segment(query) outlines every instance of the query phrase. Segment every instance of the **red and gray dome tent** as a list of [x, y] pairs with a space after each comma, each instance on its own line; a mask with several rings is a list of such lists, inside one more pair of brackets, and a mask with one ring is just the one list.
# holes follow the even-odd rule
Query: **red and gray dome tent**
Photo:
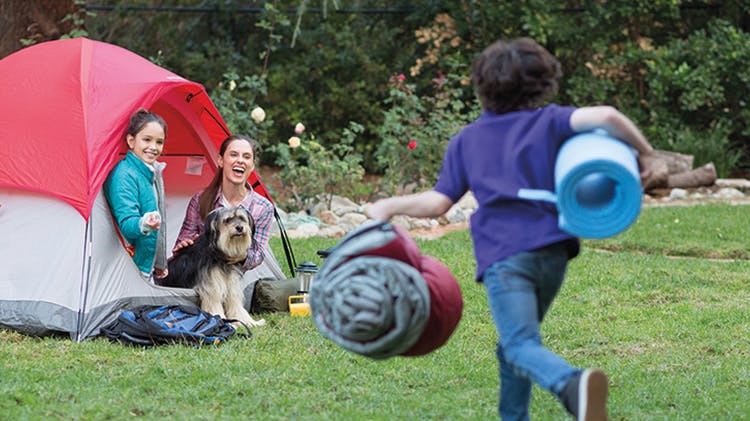
[[[140, 304], [187, 303], [197, 301], [193, 291], [154, 286], [142, 280], [136, 267], [122, 246], [108, 207], [101, 193], [103, 182], [125, 151], [124, 135], [130, 115], [139, 108], [147, 108], [161, 115], [168, 123], [168, 135], [162, 160], [168, 164], [165, 173], [168, 244], [174, 244], [190, 196], [205, 187], [215, 173], [219, 144], [230, 132], [202, 85], [185, 79], [121, 47], [83, 38], [43, 42], [0, 59], [0, 325], [31, 334], [66, 332], [76, 341], [98, 334], [100, 326], [114, 319], [122, 308]], [[267, 262], [247, 277], [284, 277], [269, 249]], [[269, 196], [255, 171], [250, 178], [260, 193]], [[291, 249], [288, 258], [290, 267], [294, 267]]]

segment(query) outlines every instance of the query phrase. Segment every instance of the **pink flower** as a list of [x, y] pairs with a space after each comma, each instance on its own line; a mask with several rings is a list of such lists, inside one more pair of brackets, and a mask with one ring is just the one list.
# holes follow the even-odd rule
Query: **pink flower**
[[415, 140], [411, 140], [407, 145], [408, 149], [413, 150], [417, 147], [417, 142]]
[[297, 123], [294, 129], [295, 134], [299, 135], [303, 133], [305, 130], [305, 126], [301, 123]]
[[290, 148], [296, 148], [300, 146], [300, 142], [301, 142], [300, 138], [296, 136], [293, 136], [288, 139], [288, 143]]
[[400, 81], [404, 81], [405, 79], [405, 78], [404, 74], [399, 74], [397, 77], [398, 80]]

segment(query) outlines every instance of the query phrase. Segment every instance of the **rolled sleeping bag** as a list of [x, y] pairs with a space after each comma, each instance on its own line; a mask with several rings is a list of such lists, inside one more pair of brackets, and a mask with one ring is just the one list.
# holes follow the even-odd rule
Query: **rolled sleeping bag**
[[375, 359], [384, 359], [396, 356], [411, 356], [424, 355], [442, 346], [452, 334], [461, 318], [463, 303], [460, 288], [447, 267], [435, 258], [421, 254], [416, 244], [403, 229], [388, 223], [371, 221], [349, 233], [333, 248], [317, 273], [310, 292], [310, 302], [313, 321], [323, 335], [338, 345], [352, 352]]
[[579, 237], [588, 238], [604, 238], [616, 235], [628, 228], [637, 218], [640, 212], [642, 195], [638, 165], [635, 152], [630, 146], [608, 135], [602, 130], [575, 135], [565, 142], [558, 153], [555, 166], [555, 193], [542, 190], [520, 189], [518, 195], [523, 198], [550, 201], [557, 204], [560, 229]]

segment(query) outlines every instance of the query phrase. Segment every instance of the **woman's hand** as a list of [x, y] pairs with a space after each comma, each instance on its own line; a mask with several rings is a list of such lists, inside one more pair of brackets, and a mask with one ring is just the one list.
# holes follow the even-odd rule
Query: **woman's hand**
[[194, 240], [199, 236], [199, 234], [195, 234], [192, 238], [185, 239], [178, 242], [174, 247], [172, 251], [173, 254], [182, 249], [186, 247], [194, 244]]

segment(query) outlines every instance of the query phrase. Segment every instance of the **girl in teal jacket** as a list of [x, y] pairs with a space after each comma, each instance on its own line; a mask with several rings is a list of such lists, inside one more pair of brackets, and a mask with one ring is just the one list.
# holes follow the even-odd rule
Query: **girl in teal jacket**
[[166, 136], [167, 126], [163, 119], [154, 113], [141, 109], [131, 116], [126, 135], [126, 139], [129, 150], [124, 159], [118, 163], [109, 175], [104, 185], [104, 193], [122, 235], [134, 248], [133, 258], [145, 279], [149, 279], [152, 273], [157, 278], [167, 276], [165, 206], [162, 173], [165, 164], [156, 161], [162, 152]]

